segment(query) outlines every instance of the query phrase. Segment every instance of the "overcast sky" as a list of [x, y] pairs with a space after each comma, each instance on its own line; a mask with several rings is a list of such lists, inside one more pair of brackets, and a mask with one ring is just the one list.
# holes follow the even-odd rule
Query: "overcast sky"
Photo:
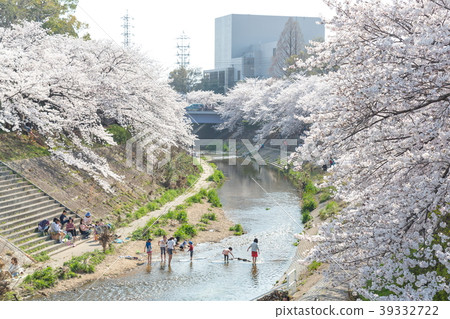
[[177, 38], [184, 32], [190, 39], [190, 66], [200, 68], [204, 70], [214, 68], [214, 24], [215, 18], [231, 14], [277, 15], [286, 16], [330, 17], [332, 11], [320, 0], [231, 0], [223, 1], [201, 0], [172, 0], [162, 1], [140, 0], [79, 0], [76, 16], [81, 21], [89, 24], [89, 32], [93, 39], [109, 39], [121, 46], [123, 41], [121, 17], [125, 15], [127, 10], [133, 18], [133, 43], [137, 45], [153, 59], [158, 61], [170, 71], [176, 67], [177, 58], [176, 53]]

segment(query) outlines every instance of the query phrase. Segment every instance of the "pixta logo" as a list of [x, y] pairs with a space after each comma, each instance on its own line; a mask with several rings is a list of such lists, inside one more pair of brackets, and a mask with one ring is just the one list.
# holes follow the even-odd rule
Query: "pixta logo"
[[162, 167], [171, 161], [171, 148], [168, 144], [150, 137], [149, 132], [145, 131], [133, 137], [126, 142], [126, 167], [132, 167], [135, 160], [136, 169], [140, 171], [146, 172], [149, 174], [153, 174], [154, 170]]
[[[238, 140], [234, 139], [223, 140], [221, 139], [202, 139], [196, 141], [194, 147], [194, 159], [198, 159], [202, 152], [202, 150], [208, 149], [210, 155], [213, 155], [215, 160], [219, 160], [228, 159], [230, 165], [237, 165], [237, 157], [241, 157], [245, 159], [239, 165], [248, 165], [254, 160], [258, 165], [263, 166], [268, 164], [267, 162], [260, 153], [265, 148], [269, 148], [274, 151], [279, 150], [279, 162], [283, 164], [287, 164], [289, 159], [288, 152], [288, 146], [297, 146], [297, 139], [280, 139], [262, 140], [254, 144], [249, 140], [245, 139]], [[239, 141], [240, 148], [239, 153], [236, 149]]]

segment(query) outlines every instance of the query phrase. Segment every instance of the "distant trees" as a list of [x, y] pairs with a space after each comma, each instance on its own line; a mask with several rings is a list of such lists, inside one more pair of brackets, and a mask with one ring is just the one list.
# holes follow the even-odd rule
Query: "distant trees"
[[198, 69], [188, 68], [181, 66], [176, 69], [170, 72], [169, 77], [169, 83], [172, 88], [179, 93], [184, 94], [192, 91], [201, 89], [201, 71]]
[[297, 21], [291, 17], [287, 21], [278, 41], [274, 57], [273, 58], [271, 67], [269, 71], [272, 76], [277, 77], [282, 77], [287, 75], [290, 73], [288, 69], [289, 65], [289, 61], [291, 61], [290, 65], [293, 65], [292, 57], [300, 54], [303, 49], [305, 45], [303, 35], [301, 31], [300, 27]]
[[[75, 37], [80, 36], [80, 32], [88, 26], [80, 22], [73, 14], [78, 6], [78, 0], [48, 0], [44, 1], [40, 0], [0, 0], [0, 27], [9, 27], [22, 21], [32, 21], [42, 23], [43, 28], [47, 29], [51, 34], [66, 34]], [[87, 34], [83, 38], [90, 38]]]

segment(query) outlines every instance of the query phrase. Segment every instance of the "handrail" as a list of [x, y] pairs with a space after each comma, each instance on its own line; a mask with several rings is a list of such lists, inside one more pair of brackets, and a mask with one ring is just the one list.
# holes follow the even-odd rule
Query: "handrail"
[[268, 291], [263, 294], [260, 295], [250, 300], [251, 301], [255, 301], [277, 290], [282, 290], [289, 287], [284, 287], [288, 285], [287, 281], [286, 283], [280, 285], [275, 287]]

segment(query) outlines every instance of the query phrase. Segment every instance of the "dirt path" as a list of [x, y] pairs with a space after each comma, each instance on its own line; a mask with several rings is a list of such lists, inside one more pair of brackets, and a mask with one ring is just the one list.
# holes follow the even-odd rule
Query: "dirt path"
[[[201, 164], [203, 168], [203, 172], [195, 184], [181, 195], [179, 196], [173, 201], [166, 204], [159, 209], [154, 211], [143, 217], [130, 223], [128, 226], [117, 229], [116, 234], [121, 236], [120, 238], [124, 239], [131, 235], [134, 230], [145, 225], [151, 218], [160, 216], [166, 213], [171, 209], [181, 204], [189, 197], [197, 193], [202, 188], [209, 188], [212, 182], [207, 181], [207, 179], [213, 172], [213, 168], [205, 161], [201, 160]], [[102, 248], [100, 244], [92, 239], [88, 239], [77, 243], [75, 247], [69, 247], [65, 250], [58, 253], [52, 256], [50, 261], [46, 263], [48, 266], [55, 267], [61, 267], [65, 261], [69, 260], [75, 256], [79, 256], [86, 252], [90, 252]]]
[[[96, 272], [91, 274], [85, 274], [76, 278], [59, 281], [58, 286], [39, 292], [45, 295], [48, 295], [56, 292], [75, 289], [85, 284], [104, 278], [114, 278], [121, 276], [146, 262], [146, 255], [142, 253], [145, 242], [125, 240], [124, 244], [116, 244], [114, 253], [107, 256], [103, 262], [96, 266]], [[217, 221], [211, 221], [207, 226], [206, 231], [199, 232], [194, 239], [195, 244], [206, 242], [217, 242], [234, 234], [228, 228], [234, 224], [225, 216], [224, 211], [220, 208], [214, 208], [208, 203], [197, 203], [188, 208], [187, 211], [189, 222], [195, 224], [200, 220], [203, 214], [211, 212], [215, 213], [217, 217]], [[202, 161], [203, 172], [195, 184], [184, 193], [171, 202], [166, 204], [158, 210], [152, 212], [140, 219], [132, 222], [129, 226], [119, 229], [116, 233], [120, 235], [123, 239], [127, 238], [136, 228], [143, 227], [151, 218], [160, 216], [166, 213], [172, 208], [183, 203], [189, 197], [195, 194], [202, 188], [208, 189], [213, 184], [206, 179], [213, 173], [213, 169], [207, 162]], [[78, 243], [75, 247], [71, 247], [53, 256], [52, 259], [45, 263], [45, 266], [58, 267], [62, 267], [64, 262], [69, 260], [73, 257], [82, 255], [83, 253], [102, 249], [101, 245], [96, 241], [90, 239]], [[160, 262], [160, 257], [156, 239], [153, 244], [155, 248], [152, 260], [154, 262]], [[137, 257], [139, 260], [132, 260], [120, 257], [122, 256], [130, 256]], [[168, 231], [175, 231], [176, 224], [172, 230], [169, 225]], [[182, 254], [183, 252], [177, 250], [176, 254]], [[43, 267], [43, 264], [39, 264], [38, 267]]]

